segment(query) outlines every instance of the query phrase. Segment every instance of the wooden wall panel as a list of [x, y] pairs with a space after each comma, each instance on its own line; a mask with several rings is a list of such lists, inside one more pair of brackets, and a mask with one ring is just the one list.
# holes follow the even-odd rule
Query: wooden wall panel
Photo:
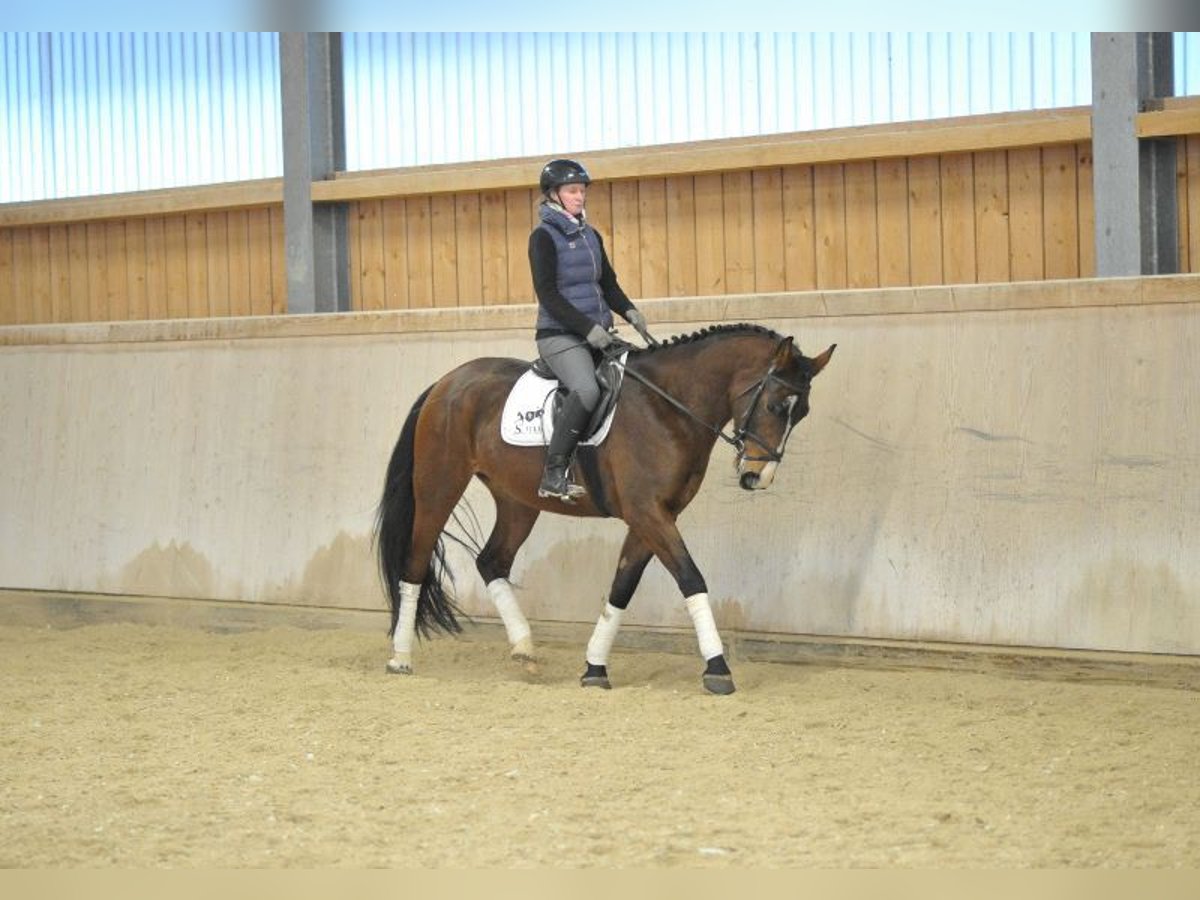
[[[502, 259], [505, 240], [503, 197], [499, 192], [490, 191], [482, 194], [466, 193], [454, 195], [454, 235], [456, 266], [456, 297], [458, 302], [474, 305], [501, 302], [506, 288], [507, 272], [503, 267], [497, 275], [494, 265], [497, 259]], [[496, 215], [497, 206], [499, 210], [499, 221]]]
[[[600, 181], [589, 190], [588, 209], [626, 292], [635, 298], [1089, 277], [1095, 272], [1093, 173], [1090, 141], [1026, 147], [1008, 147], [847, 162], [823, 162]], [[276, 205], [0, 227], [0, 324], [283, 314], [287, 310], [282, 208]], [[372, 310], [530, 302], [534, 299], [527, 258], [528, 235], [536, 223], [537, 191], [520, 187], [491, 188], [357, 200], [348, 204], [351, 308]], [[1179, 255], [1181, 271], [1200, 272], [1200, 135], [1178, 138]]]
[[846, 203], [844, 166], [840, 164], [818, 165], [814, 169], [814, 220], [816, 231], [816, 261], [817, 289], [843, 289], [848, 286], [846, 231]]
[[165, 285], [167, 316], [171, 318], [186, 318], [188, 314], [188, 291], [186, 257], [186, 232], [184, 215], [171, 215], [164, 219], [164, 258], [175, 262], [167, 270]]
[[[246, 210], [231, 210], [228, 214], [228, 299], [230, 316], [245, 316], [250, 314], [249, 265]], [[355, 270], [354, 262], [350, 261], [351, 279]]]
[[[614, 252], [613, 193], [612, 182], [592, 183], [587, 193], [587, 214], [589, 222], [597, 229], [604, 244], [606, 254], [617, 272], [619, 283], [628, 294], [628, 279], [623, 269], [616, 268], [613, 258]], [[528, 260], [528, 238], [534, 225], [540, 223], [540, 193], [530, 190], [528, 195], [531, 213], [522, 237], [520, 284], [525, 288], [524, 299], [515, 298], [513, 302], [531, 302], [535, 300]]]
[[810, 290], [816, 288], [816, 271], [813, 173], [812, 166], [789, 166], [782, 170], [782, 196], [784, 235], [785, 289], [789, 291]]
[[12, 254], [13, 288], [12, 293], [14, 304], [12, 319], [13, 324], [30, 324], [35, 320], [31, 295], [33, 259], [31, 228], [20, 228], [13, 233]]
[[381, 310], [386, 308], [386, 285], [384, 271], [384, 250], [386, 243], [384, 231], [383, 208], [384, 201], [370, 200], [357, 203], [355, 211], [357, 228], [348, 230], [354, 235], [348, 240], [351, 259], [352, 289], [361, 300], [356, 308], [364, 310]]
[[[594, 183], [589, 187], [587, 195], [587, 216], [590, 223], [599, 230], [606, 243], [606, 253], [611, 256], [612, 250], [607, 248], [611, 240], [613, 224], [612, 209], [612, 183]], [[529, 204], [529, 230], [531, 231], [534, 224], [540, 223], [540, 194], [531, 190], [525, 193]]]
[[406, 236], [408, 259], [407, 269], [409, 304], [410, 308], [428, 308], [436, 306], [433, 287], [433, 274], [431, 208], [430, 198], [426, 197], [406, 198]]
[[209, 307], [207, 258], [209, 253], [208, 238], [208, 219], [206, 213], [191, 213], [185, 216], [187, 311], [188, 317], [204, 317], [208, 315]]
[[878, 194], [875, 163], [871, 161], [847, 163], [844, 172], [845, 200], [846, 207], [845, 222], [846, 252], [846, 286], [852, 288], [876, 287], [880, 284], [879, 261], [878, 207]]
[[637, 181], [615, 181], [611, 187], [611, 236], [606, 252], [621, 284], [626, 294], [635, 299], [643, 296], [641, 273], [641, 244]]
[[786, 268], [784, 248], [784, 230], [782, 176], [779, 169], [769, 168], [752, 171], [754, 274], [755, 290], [759, 292], [779, 292], [786, 289]]
[[431, 220], [430, 235], [430, 254], [432, 261], [432, 305], [436, 307], [456, 307], [459, 301], [457, 272], [458, 268], [458, 235], [456, 229], [454, 196], [449, 194], [437, 194], [430, 199]]
[[1045, 277], [1043, 232], [1043, 197], [1041, 152], [1039, 148], [1009, 150], [1008, 165], [1011, 262], [1011, 276], [1014, 281], [1041, 280]]
[[693, 180], [696, 218], [696, 283], [699, 296], [726, 294], [726, 246], [724, 230], [724, 194], [723, 177], [719, 174], [695, 175]]
[[50, 240], [48, 227], [29, 228], [32, 271], [28, 289], [29, 295], [29, 304], [25, 314], [29, 323], [34, 323], [43, 310], [52, 309], [51, 296], [51, 274]]
[[[156, 320], [169, 318], [167, 295], [167, 259], [165, 247], [166, 240], [165, 221], [163, 217], [152, 217], [145, 220], [146, 270], [147, 317]], [[253, 254], [253, 248], [248, 246], [248, 253]], [[248, 263], [252, 264], [254, 258], [251, 254]]]
[[[509, 303], [528, 303], [533, 301], [534, 295], [528, 259], [529, 238], [535, 221], [535, 207], [534, 194], [532, 190], [510, 189], [505, 192], [506, 238], [507, 292], [504, 300]], [[590, 192], [589, 205], [605, 224], [603, 233], [607, 241], [610, 232], [607, 227], [611, 217], [611, 198], [606, 186], [606, 190]]]
[[460, 199], [460, 218], [457, 231], [460, 274], [458, 299], [459, 305], [501, 304], [508, 300], [507, 234], [507, 216], [505, 198], [502, 191], [487, 191], [480, 194], [478, 210], [469, 202]]
[[697, 295], [698, 274], [697, 257], [697, 219], [694, 182], [692, 175], [666, 179], [666, 222], [668, 263], [667, 280], [667, 292], [672, 297]]
[[640, 297], [664, 297], [669, 295], [666, 184], [662, 177], [640, 180], [638, 194], [639, 246], [641, 281]]
[[1181, 138], [1178, 153], [1183, 158], [1184, 184], [1180, 191], [1180, 233], [1183, 243], [1180, 249], [1180, 272], [1200, 272], [1200, 134], [1192, 134], [1192, 136]]
[[381, 200], [381, 208], [384, 278], [384, 309], [404, 309], [410, 306], [410, 292], [407, 213], [407, 200], [403, 198]]
[[1094, 169], [1090, 142], [1075, 145], [1077, 176], [1078, 207], [1079, 255], [1079, 277], [1094, 277], [1096, 272], [1095, 257], [1094, 198]]
[[[128, 254], [127, 229], [135, 229], [142, 224], [138, 221], [118, 221], [105, 222], [104, 262], [105, 300], [108, 311], [108, 318], [112, 320], [126, 320], [130, 318], [130, 300], [127, 292], [129, 280], [132, 274], [130, 270], [132, 262]], [[206, 306], [198, 315], [205, 316], [210, 315], [210, 308]]]
[[1188, 188], [1188, 138], [1179, 138], [1177, 146], [1177, 184], [1178, 244], [1179, 272], [1189, 272], [1190, 254], [1189, 246], [1191, 228], [1189, 207], [1190, 203]]
[[[283, 246], [281, 237], [277, 245], [273, 220], [276, 215], [274, 210], [262, 208], [249, 210], [247, 214], [247, 241], [248, 245], [251, 309], [251, 315], [269, 315], [275, 312], [277, 303], [279, 308], [286, 309], [286, 288], [276, 295], [276, 267], [282, 268]], [[282, 211], [277, 216], [282, 220]]]
[[1072, 144], [1042, 148], [1045, 259], [1045, 278], [1050, 279], [1075, 278], [1079, 273], [1079, 243], [1078, 196], [1075, 148]]
[[[65, 224], [56, 224], [49, 227], [50, 252], [51, 304], [48, 321], [55, 323], [66, 323], [71, 321], [70, 298], [70, 266], [68, 228]], [[2, 278], [0, 275], [0, 297], [3, 291]]]
[[911, 241], [910, 260], [912, 285], [943, 284], [940, 162], [937, 156], [924, 156], [911, 159], [908, 166], [909, 220]]
[[[105, 222], [89, 222], [86, 227], [87, 237], [87, 289], [89, 314], [93, 320], [106, 321], [111, 319], [107, 299], [107, 282], [106, 273], [107, 251], [107, 231]], [[186, 277], [186, 264], [184, 270]]]
[[0, 229], [0, 326], [17, 324], [16, 298], [14, 281], [15, 277], [15, 272], [13, 252], [14, 236], [18, 229]]
[[976, 264], [976, 279], [980, 282], [1002, 282], [1010, 279], [1010, 251], [1007, 153], [1002, 150], [981, 152], [974, 155], [974, 233]]
[[207, 316], [226, 317], [230, 316], [229, 289], [229, 268], [228, 213], [210, 213], [206, 215], [207, 259]]
[[725, 293], [749, 293], [754, 291], [754, 235], [752, 177], [749, 171], [727, 173], [722, 176], [725, 253]]
[[271, 258], [270, 271], [271, 278], [270, 289], [265, 296], [270, 305], [267, 314], [283, 314], [287, 312], [287, 282], [284, 225], [282, 206], [266, 208], [270, 228], [270, 238], [269, 245]]
[[940, 160], [942, 244], [942, 281], [949, 284], [972, 283], [976, 281], [975, 207], [973, 158], [969, 153], [943, 155]]
[[[12, 324], [139, 320], [190, 317], [220, 317], [283, 312], [285, 306], [281, 248], [282, 221], [273, 221], [268, 209], [239, 209], [175, 215], [53, 224], [0, 230], [0, 323]], [[362, 283], [354, 282], [355, 293], [362, 293]], [[354, 241], [359, 241], [360, 229], [354, 228]], [[266, 277], [255, 278], [257, 269]]]
[[83, 223], [75, 223], [68, 226], [68, 265], [70, 281], [70, 298], [69, 305], [71, 322], [93, 321], [88, 302], [87, 225]]
[[[149, 304], [146, 283], [147, 264], [146, 249], [146, 220], [129, 220], [126, 224], [125, 238], [128, 264], [125, 290], [128, 298], [128, 318], [132, 320], [142, 320], [148, 318]], [[228, 292], [228, 280], [230, 276], [227, 270], [225, 277]], [[234, 215], [230, 212], [225, 219]], [[230, 315], [227, 307], [225, 315]]]
[[907, 160], [901, 159], [881, 160], [876, 163], [876, 196], [878, 229], [879, 283], [882, 287], [905, 286], [911, 284], [908, 166]]

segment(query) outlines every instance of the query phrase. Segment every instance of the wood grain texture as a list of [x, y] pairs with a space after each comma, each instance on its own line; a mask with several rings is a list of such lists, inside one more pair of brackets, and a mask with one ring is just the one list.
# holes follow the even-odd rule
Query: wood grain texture
[[[1087, 136], [1038, 144], [1036, 117], [1004, 120], [1028, 131], [1002, 139], [983, 138], [998, 121], [976, 122], [968, 130], [914, 127], [919, 136], [903, 146], [931, 151], [912, 155], [889, 151], [868, 159], [842, 142], [843, 159], [823, 158], [833, 140], [797, 156], [781, 138], [730, 144], [724, 169], [706, 169], [713, 147], [693, 147], [650, 164], [651, 154], [618, 154], [629, 176], [595, 181], [588, 191], [588, 220], [601, 234], [621, 284], [631, 297], [674, 297], [1065, 279], [1091, 276], [1096, 271], [1092, 153]], [[21, 203], [0, 208], [0, 323], [21, 324], [283, 314], [287, 309], [282, 206], [238, 201], [219, 209], [212, 203], [228, 193], [183, 188], [179, 196], [132, 197], [123, 217], [112, 199], [54, 204], [46, 215]], [[445, 166], [422, 192], [378, 195], [373, 176], [346, 176], [365, 192], [348, 206], [351, 309], [361, 311], [525, 303], [534, 301], [527, 254], [529, 233], [536, 223], [537, 192], [528, 185], [478, 180], [476, 170]], [[1200, 134], [1177, 138], [1178, 249], [1182, 271], [1200, 271]], [[457, 190], [433, 190], [450, 171], [461, 177]], [[958, 139], [969, 132], [980, 138], [975, 147], [960, 147]], [[93, 217], [69, 222], [67, 210]], [[668, 157], [679, 164], [673, 172], [662, 169]], [[605, 163], [588, 166], [602, 179]]]

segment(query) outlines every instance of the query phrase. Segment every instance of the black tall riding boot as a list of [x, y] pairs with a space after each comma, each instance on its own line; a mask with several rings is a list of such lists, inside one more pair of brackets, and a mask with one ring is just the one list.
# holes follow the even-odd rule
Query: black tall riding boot
[[568, 483], [567, 470], [576, 447], [592, 412], [584, 406], [575, 392], [571, 392], [566, 398], [556, 420], [548, 448], [545, 467], [538, 491], [538, 497], [556, 497], [567, 502], [587, 492], [582, 486]]

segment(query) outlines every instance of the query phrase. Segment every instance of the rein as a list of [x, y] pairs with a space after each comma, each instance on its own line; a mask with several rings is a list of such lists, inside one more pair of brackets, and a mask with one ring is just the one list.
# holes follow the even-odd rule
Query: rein
[[[760, 461], [779, 462], [783, 457], [782, 451], [777, 451], [750, 430], [750, 425], [762, 396], [770, 382], [775, 381], [799, 395], [801, 389], [776, 374], [773, 362], [765, 375], [737, 395], [736, 400], [751, 392], [755, 392], [741, 426], [735, 428], [732, 434], [727, 434], [720, 428], [703, 419], [681, 402], [641, 374], [629, 368], [628, 364], [617, 363], [626, 375], [635, 379], [655, 393], [677, 410], [699, 424], [736, 450], [739, 456], [748, 461]], [[746, 440], [751, 441], [765, 452], [766, 456], [746, 456]], [[628, 346], [622, 342], [619, 352]]]

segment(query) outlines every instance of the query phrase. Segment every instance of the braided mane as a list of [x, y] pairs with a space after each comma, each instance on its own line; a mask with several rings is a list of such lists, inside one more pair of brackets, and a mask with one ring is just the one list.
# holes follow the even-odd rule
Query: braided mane
[[632, 353], [649, 353], [668, 348], [696, 342], [715, 336], [729, 334], [762, 334], [776, 337], [780, 337], [776, 332], [761, 325], [745, 322], [709, 326], [688, 334], [673, 336], [661, 342], [655, 347], [634, 347]]

